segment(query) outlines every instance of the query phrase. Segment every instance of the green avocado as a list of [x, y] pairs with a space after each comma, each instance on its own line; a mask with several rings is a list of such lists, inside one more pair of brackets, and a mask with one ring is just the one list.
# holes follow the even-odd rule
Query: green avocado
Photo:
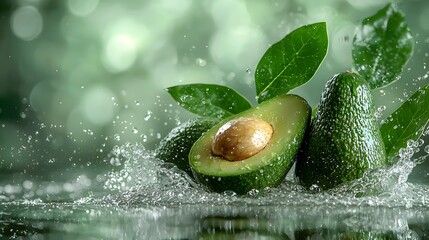
[[164, 138], [163, 138], [158, 146], [155, 150], [155, 157], [156, 157], [166, 162], [173, 163], [180, 169], [192, 176], [191, 170], [189, 166], [188, 157], [189, 152], [192, 146], [199, 137], [205, 132], [214, 126], [220, 120], [212, 118], [199, 118], [190, 120], [178, 126], [171, 130], [169, 134]]
[[362, 177], [366, 170], [376, 168], [387, 164], [385, 150], [375, 113], [373, 98], [369, 87], [364, 79], [356, 73], [346, 71], [335, 76], [327, 82], [324, 90], [315, 116], [307, 133], [302, 147], [299, 151], [295, 172], [297, 178], [301, 184], [308, 188], [315, 185], [323, 189], [329, 189], [342, 183]]
[[[202, 135], [202, 137], [196, 141], [191, 150], [189, 156], [190, 165], [196, 180], [212, 191], [221, 192], [228, 190], [233, 191], [239, 194], [244, 194], [253, 189], [262, 189], [266, 187], [273, 187], [277, 186], [281, 183], [293, 164], [304, 136], [305, 130], [310, 123], [311, 109], [304, 99], [295, 95], [282, 95], [266, 101], [253, 108], [249, 109], [224, 120]], [[226, 141], [230, 141], [238, 144], [232, 144], [231, 149], [250, 154], [252, 149], [245, 148], [241, 149], [240, 144], [247, 139], [258, 139], [263, 129], [258, 129], [259, 122], [264, 122], [272, 129], [270, 139], [260, 151], [244, 158], [240, 160], [228, 159], [224, 156], [213, 153], [214, 143], [219, 133], [227, 132], [226, 128], [230, 123], [235, 121], [239, 122], [243, 119], [251, 119], [250, 123], [256, 123], [246, 127], [252, 130], [256, 134], [248, 138], [245, 131], [237, 130], [239, 134], [225, 137]]]

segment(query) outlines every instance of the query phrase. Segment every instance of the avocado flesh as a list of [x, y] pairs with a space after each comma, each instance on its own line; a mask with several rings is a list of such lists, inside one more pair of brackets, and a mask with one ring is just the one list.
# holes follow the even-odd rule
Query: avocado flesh
[[386, 154], [374, 108], [373, 98], [366, 82], [361, 76], [356, 73], [346, 71], [333, 77], [326, 85], [315, 116], [307, 133], [302, 147], [298, 156], [295, 173], [301, 184], [308, 188], [315, 185], [327, 190], [342, 183], [362, 177], [366, 170], [380, 167], [386, 164]]
[[192, 172], [190, 168], [188, 159], [188, 155], [192, 146], [199, 137], [205, 132], [214, 126], [220, 120], [212, 118], [198, 118], [196, 119], [190, 120], [178, 126], [171, 130], [169, 134], [162, 140], [155, 151], [155, 157], [167, 162], [175, 164], [178, 168], [184, 171], [192, 177]]
[[[199, 182], [211, 190], [218, 192], [229, 190], [233, 191], [239, 194], [243, 194], [253, 189], [261, 189], [267, 187], [274, 187], [281, 183], [294, 161], [305, 132], [310, 120], [311, 109], [303, 98], [295, 95], [283, 95], [264, 102], [253, 108], [223, 120], [205, 133], [195, 143], [191, 149], [189, 156], [189, 162], [195, 178]], [[268, 123], [273, 127], [273, 134], [267, 146], [255, 155], [240, 161], [229, 161], [220, 156], [213, 155], [211, 151], [212, 142], [219, 128], [232, 119], [237, 119], [242, 117], [257, 118], [263, 120]]]

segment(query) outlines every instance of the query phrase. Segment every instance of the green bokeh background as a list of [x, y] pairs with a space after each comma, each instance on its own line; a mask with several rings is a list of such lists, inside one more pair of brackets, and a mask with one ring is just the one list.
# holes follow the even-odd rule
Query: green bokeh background
[[[312, 81], [292, 91], [307, 99], [311, 106], [316, 106], [325, 83], [332, 75], [352, 67], [351, 48], [354, 30], [362, 19], [373, 14], [388, 2], [376, 0], [329, 0], [323, 1], [289, 0], [250, 1], [240, 0], [166, 0], [152, 1], [130, 0], [124, 1], [102, 0], [1, 0], [0, 5], [0, 182], [17, 183], [27, 179], [36, 179], [49, 181], [75, 178], [82, 175], [98, 179], [108, 170], [121, 167], [111, 165], [109, 153], [115, 145], [121, 145], [127, 142], [140, 142], [150, 150], [177, 124], [195, 116], [178, 107], [164, 89], [172, 85], [192, 83], [216, 83], [234, 88], [255, 103], [254, 69], [265, 50], [292, 30], [302, 25], [322, 21], [327, 21], [330, 41], [328, 56]], [[374, 91], [377, 107], [386, 106], [383, 116], [387, 116], [419, 87], [429, 83], [427, 65], [429, 57], [429, 0], [405, 0], [397, 3], [404, 13], [415, 38], [415, 53], [399, 81], [383, 89]], [[414, 171], [413, 178], [423, 182], [428, 181], [426, 162]]]

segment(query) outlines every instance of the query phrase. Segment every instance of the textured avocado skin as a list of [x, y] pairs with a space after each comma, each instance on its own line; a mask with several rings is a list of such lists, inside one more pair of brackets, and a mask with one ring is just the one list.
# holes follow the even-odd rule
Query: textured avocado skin
[[205, 132], [214, 126], [220, 120], [212, 118], [198, 118], [186, 122], [171, 130], [171, 132], [161, 141], [159, 145], [155, 151], [155, 157], [156, 157], [166, 162], [173, 163], [180, 169], [192, 176], [192, 172], [188, 160], [188, 155], [190, 150], [192, 146], [199, 137]]
[[346, 71], [335, 76], [327, 82], [316, 114], [307, 133], [302, 147], [299, 152], [295, 172], [300, 183], [308, 188], [315, 184], [324, 189], [328, 189], [347, 181], [362, 177], [366, 170], [376, 168], [386, 164], [386, 154], [374, 108], [373, 98], [366, 82], [361, 76], [356, 73]]

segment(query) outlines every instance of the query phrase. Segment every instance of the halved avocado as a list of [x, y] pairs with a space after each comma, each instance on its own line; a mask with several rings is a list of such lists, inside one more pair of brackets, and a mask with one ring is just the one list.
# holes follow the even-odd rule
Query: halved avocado
[[[276, 187], [282, 182], [285, 176], [293, 164], [304, 135], [305, 131], [309, 124], [311, 115], [311, 109], [304, 99], [295, 95], [283, 95], [264, 102], [253, 108], [223, 120], [205, 133], [195, 142], [189, 154], [189, 162], [193, 173], [196, 180], [212, 191], [221, 192], [228, 190], [234, 191], [239, 194], [243, 194], [253, 189], [262, 189], [266, 187]], [[251, 156], [238, 160], [231, 159], [227, 160], [224, 156], [213, 153], [213, 142], [219, 133], [223, 131], [233, 121], [238, 121], [241, 119], [254, 119], [268, 123], [272, 128], [272, 134], [268, 142], [264, 148]], [[241, 142], [241, 138], [247, 137], [238, 135], [236, 140]], [[255, 125], [249, 127], [255, 130]], [[227, 136], [226, 140], [231, 140]], [[230, 142], [236, 142], [234, 139]]]

